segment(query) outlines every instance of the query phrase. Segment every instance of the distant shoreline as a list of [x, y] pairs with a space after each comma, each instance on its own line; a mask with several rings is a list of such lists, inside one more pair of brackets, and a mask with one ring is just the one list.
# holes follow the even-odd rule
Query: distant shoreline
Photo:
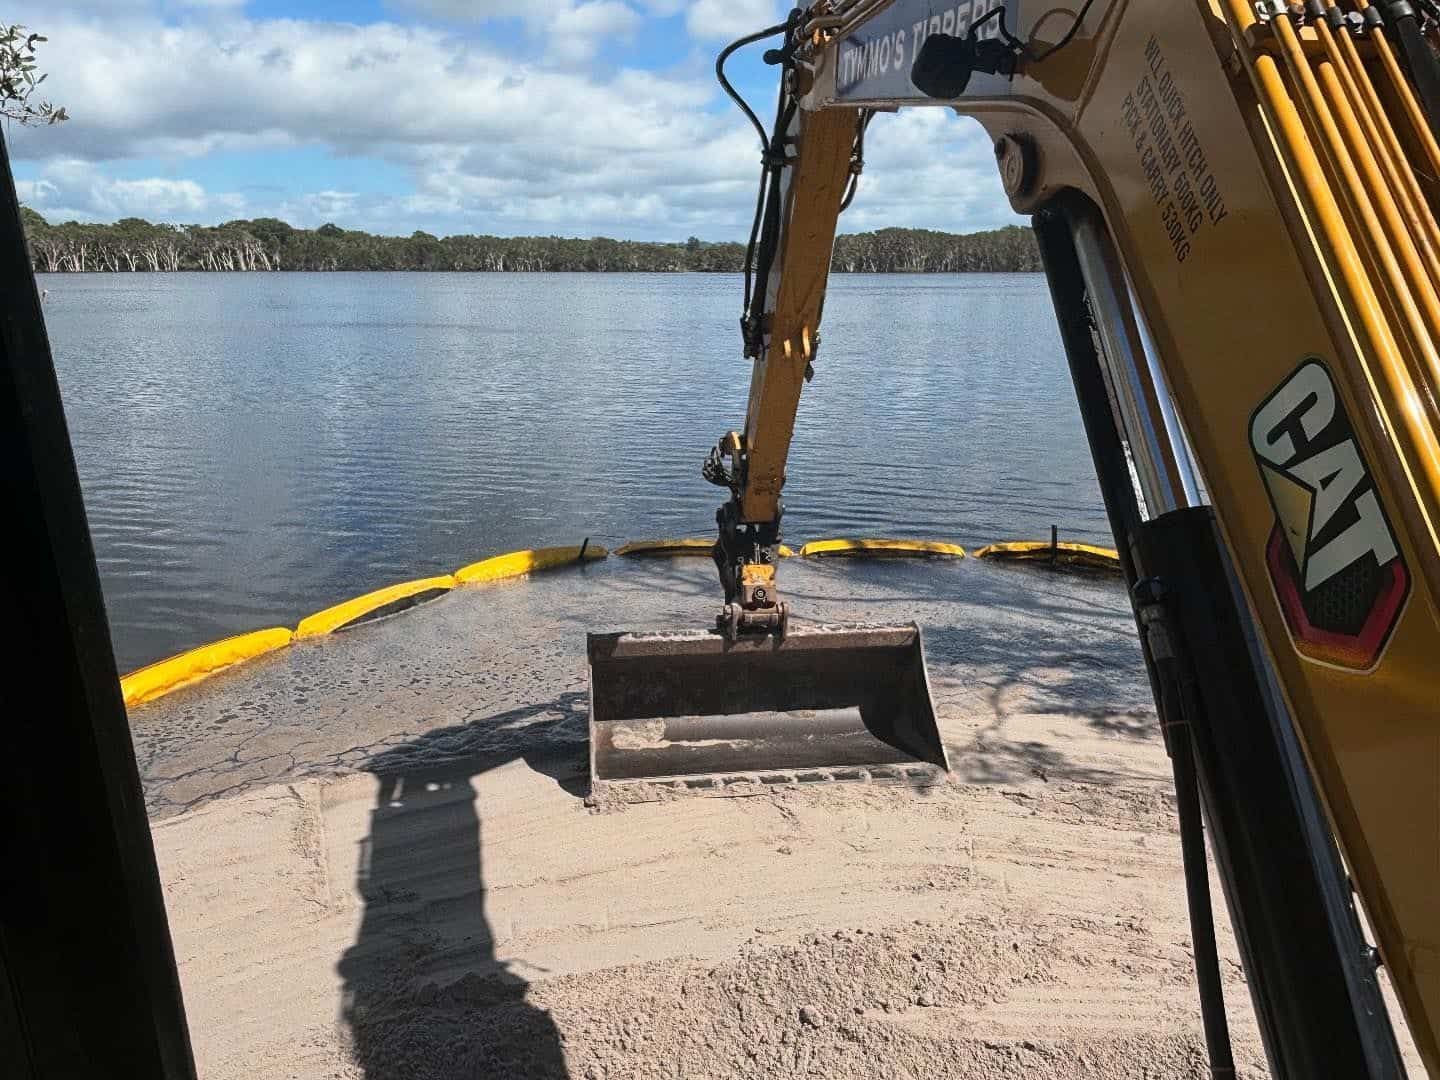
[[[444, 276], [449, 275], [502, 274], [536, 276], [556, 275], [619, 276], [657, 275], [676, 276], [731, 276], [741, 274], [740, 270], [667, 270], [661, 269], [617, 270], [439, 270], [378, 268], [368, 269], [273, 269], [269, 271], [221, 270], [214, 271], [195, 268], [153, 271], [146, 269], [129, 270], [89, 269], [82, 271], [64, 269], [50, 270], [35, 268], [34, 273], [45, 276], [162, 276], [189, 275], [216, 276], [253, 274], [261, 276], [279, 274], [377, 274], [382, 273]], [[1013, 270], [1004, 269], [932, 270], [893, 269], [879, 270], [831, 269], [831, 276], [960, 276], [976, 274], [1043, 274], [1041, 268]]]
[[[407, 237], [377, 235], [326, 224], [314, 230], [299, 229], [276, 219], [240, 220], [216, 226], [157, 224], [130, 217], [111, 224], [52, 223], [27, 206], [21, 209], [33, 268], [38, 272], [73, 273], [342, 271], [435, 272], [742, 273], [747, 257], [745, 244], [708, 242], [692, 237], [681, 243], [556, 237], [436, 236], [418, 231]], [[832, 273], [893, 273], [1022, 272], [1041, 270], [1038, 246], [1030, 227], [1014, 226], [966, 234], [895, 228], [837, 236], [833, 250]]]

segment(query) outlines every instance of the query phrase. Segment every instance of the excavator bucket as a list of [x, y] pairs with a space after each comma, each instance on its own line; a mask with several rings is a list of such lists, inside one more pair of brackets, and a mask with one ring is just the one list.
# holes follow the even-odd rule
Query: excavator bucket
[[795, 628], [782, 638], [772, 635], [743, 636], [732, 642], [715, 632], [589, 634], [588, 639], [590, 678], [590, 742], [592, 791], [631, 783], [714, 790], [739, 785], [854, 779], [925, 780], [948, 768], [928, 685], [920, 629], [914, 624]]

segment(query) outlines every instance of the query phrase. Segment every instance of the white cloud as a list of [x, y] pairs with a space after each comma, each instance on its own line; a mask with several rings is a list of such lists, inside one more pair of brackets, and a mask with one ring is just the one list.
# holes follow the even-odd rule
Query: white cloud
[[75, 13], [89, 13], [113, 16], [142, 11], [147, 12], [153, 11], [157, 6], [157, 0], [53, 0], [47, 7], [44, 17], [47, 21], [57, 15]]
[[17, 183], [21, 200], [54, 221], [74, 219], [108, 221], [133, 216], [154, 220], [184, 222], [233, 218], [244, 208], [245, 200], [238, 193], [210, 194], [194, 180], [162, 178], [118, 179], [87, 162], [70, 159], [49, 162], [38, 179]]
[[[368, 201], [358, 193], [335, 190], [322, 190], [284, 199], [276, 203], [259, 203], [248, 206], [244, 218], [276, 217], [302, 227], [316, 227], [327, 222], [353, 225], [364, 218], [370, 231], [391, 233], [408, 230], [396, 229], [397, 218], [391, 213], [386, 215], [390, 221], [389, 227], [379, 227], [380, 223], [365, 217], [380, 208], [373, 200]], [[384, 200], [386, 206], [393, 200]]]
[[[595, 0], [578, 4], [573, 0], [403, 0], [406, 6], [421, 13], [447, 19], [479, 22], [499, 18], [519, 19], [536, 29], [566, 37], [581, 34], [628, 34], [634, 31], [638, 14], [619, 0]], [[778, 0], [636, 0], [650, 15], [666, 17], [684, 13], [686, 26], [692, 37], [705, 41], [735, 38], [781, 20], [784, 10]]]
[[548, 51], [553, 57], [575, 61], [588, 58], [596, 53], [606, 37], [631, 38], [642, 23], [638, 13], [618, 0], [589, 0], [557, 14], [543, 29], [544, 38]]
[[864, 167], [856, 200], [842, 220], [844, 231], [860, 231], [896, 225], [945, 229], [974, 229], [994, 227], [1019, 221], [1004, 198], [989, 137], [976, 121], [957, 117], [946, 108], [917, 108], [894, 114], [877, 114], [867, 131]]
[[[759, 170], [754, 134], [734, 110], [715, 111], [718, 95], [708, 73], [623, 70], [601, 75], [582, 63], [551, 65], [500, 52], [486, 43], [433, 28], [249, 19], [221, 14], [175, 25], [145, 16], [55, 19], [44, 59], [52, 74], [46, 88], [75, 118], [57, 127], [11, 132], [13, 157], [30, 165], [24, 197], [44, 212], [98, 218], [132, 215], [205, 223], [230, 217], [272, 214], [306, 225], [327, 221], [380, 231], [607, 233], [620, 236], [741, 238], [747, 229]], [[944, 228], [984, 227], [1013, 219], [1004, 204], [989, 147], [978, 126], [939, 109], [875, 118], [860, 196], [841, 224], [847, 231], [897, 224]], [[366, 160], [382, 160], [411, 176], [410, 190], [383, 196], [324, 192], [211, 191], [184, 177], [188, 161], [219, 152], [258, 155], [289, 146], [318, 148], [366, 168]], [[164, 178], [118, 179], [110, 162], [159, 157], [167, 161]], [[609, 26], [611, 0], [534, 0], [539, 6], [560, 4]]]
[[538, 12], [547, 16], [570, 6], [568, 0], [405, 0], [407, 6], [424, 13], [452, 19], [480, 21], [493, 18], [528, 18]]
[[704, 40], [733, 39], [777, 23], [785, 17], [775, 0], [694, 0], [689, 6], [686, 17], [687, 28], [694, 37]]
[[606, 38], [630, 38], [642, 23], [640, 14], [621, 0], [469, 0], [405, 0], [407, 6], [420, 13], [458, 21], [482, 22], [493, 19], [513, 19], [521, 21], [551, 57], [571, 61], [587, 59], [597, 51]]
[[112, 17], [141, 13], [150, 14], [162, 13], [180, 15], [209, 11], [232, 12], [242, 9], [249, 0], [47, 0], [44, 15], [34, 21], [39, 26], [42, 22], [48, 27], [57, 16], [69, 14], [88, 14]]
[[615, 0], [591, 0], [576, 6], [563, 14], [565, 24], [556, 28], [562, 34], [593, 36], [631, 34], [640, 26], [641, 18], [633, 9]]
[[576, 68], [548, 69], [434, 30], [383, 24], [356, 26], [290, 20], [173, 26], [147, 20], [62, 22], [51, 31], [48, 91], [69, 108], [73, 122], [40, 132], [21, 132], [16, 141], [23, 153], [92, 158], [153, 155], [197, 155], [224, 150], [318, 142], [346, 152], [430, 145], [500, 149], [515, 140], [554, 154], [626, 148], [646, 151], [667, 142], [687, 142], [711, 121], [701, 111], [712, 91], [681, 80], [634, 70], [601, 79]]
[[33, 180], [17, 179], [15, 183], [17, 195], [21, 203], [33, 207], [38, 207], [45, 204], [55, 190], [55, 185], [43, 179]]

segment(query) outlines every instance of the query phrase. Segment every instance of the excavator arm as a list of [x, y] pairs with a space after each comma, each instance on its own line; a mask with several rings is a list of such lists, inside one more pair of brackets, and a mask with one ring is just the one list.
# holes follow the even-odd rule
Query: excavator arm
[[785, 632], [787, 609], [777, 592], [776, 577], [786, 464], [803, 386], [812, 376], [820, 340], [819, 328], [838, 218], [846, 191], [854, 183], [857, 143], [863, 132], [860, 110], [840, 108], [811, 113], [794, 107], [794, 86], [784, 87], [776, 129], [768, 139], [762, 193], [772, 204], [761, 208], [759, 279], [742, 322], [747, 353], [755, 357], [744, 431], [727, 433], [712, 451], [705, 470], [706, 477], [731, 489], [730, 497], [717, 513], [719, 537], [713, 552], [726, 596], [719, 623], [731, 638], [742, 632]]
[[[744, 429], [721, 439], [705, 474], [728, 487], [715, 553], [725, 591], [724, 635], [783, 637], [787, 613], [774, 584], [785, 465], [802, 388], [815, 364], [828, 261], [867, 115], [903, 107], [940, 106], [977, 119], [991, 136], [1003, 186], [1015, 210], [1033, 217], [1088, 438], [1133, 598], [1138, 628], [1176, 778], [1207, 1041], [1216, 1075], [1227, 1075], [1229, 1055], [1209, 911], [1203, 822], [1221, 879], [1274, 1076], [1384, 1077], [1405, 1073], [1375, 975], [1383, 964], [1425, 1065], [1440, 1075], [1440, 444], [1439, 81], [1424, 7], [1391, 0], [1259, 0], [821, 0], [780, 26], [781, 106], [766, 151], [763, 214], [744, 326], [754, 369]], [[1351, 897], [1358, 894], [1378, 949], [1371, 950]]]

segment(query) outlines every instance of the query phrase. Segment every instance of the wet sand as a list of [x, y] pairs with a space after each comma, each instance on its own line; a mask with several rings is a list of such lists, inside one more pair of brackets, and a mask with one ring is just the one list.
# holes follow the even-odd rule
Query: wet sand
[[[953, 776], [934, 789], [832, 784], [622, 806], [585, 805], [585, 631], [703, 625], [717, 603], [708, 561], [609, 561], [580, 570], [451, 593], [421, 608], [298, 646], [136, 710], [132, 715], [201, 1074], [207, 1078], [738, 1077], [1202, 1077], [1205, 1072], [1169, 774], [1120, 580], [975, 563], [788, 562], [781, 574], [797, 612], [812, 620], [919, 621]], [[1233, 942], [1222, 924], [1221, 954], [1242, 1076], [1266, 1075]]]

